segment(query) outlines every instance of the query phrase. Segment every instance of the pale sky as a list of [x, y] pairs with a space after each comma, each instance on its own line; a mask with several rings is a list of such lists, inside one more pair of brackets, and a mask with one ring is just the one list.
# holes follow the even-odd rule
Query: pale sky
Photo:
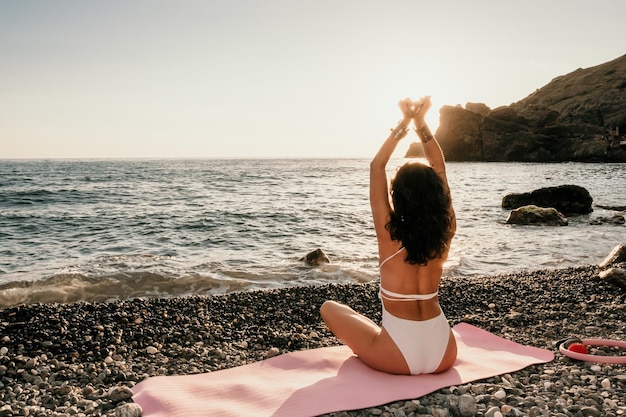
[[[626, 0], [458, 0], [391, 1], [371, 0], [227, 0], [181, 1], [127, 0], [82, 1], [0, 0], [0, 158], [305, 157], [371, 157], [400, 117], [397, 100], [432, 95], [433, 107], [428, 119], [435, 131], [440, 106], [482, 102], [493, 108], [519, 101], [557, 76], [610, 61], [626, 53]], [[412, 132], [397, 152], [400, 157], [415, 138]]]

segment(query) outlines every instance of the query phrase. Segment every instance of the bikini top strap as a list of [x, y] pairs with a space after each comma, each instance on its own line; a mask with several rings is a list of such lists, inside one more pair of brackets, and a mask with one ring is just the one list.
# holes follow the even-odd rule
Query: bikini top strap
[[382, 284], [379, 288], [379, 298], [391, 301], [418, 301], [429, 300], [436, 297], [438, 295], [438, 291], [433, 293], [427, 294], [402, 294], [383, 289]]
[[393, 254], [388, 257], [380, 263], [379, 267], [379, 271], [385, 263], [396, 256], [398, 254], [406, 248], [402, 247], [400, 249]]

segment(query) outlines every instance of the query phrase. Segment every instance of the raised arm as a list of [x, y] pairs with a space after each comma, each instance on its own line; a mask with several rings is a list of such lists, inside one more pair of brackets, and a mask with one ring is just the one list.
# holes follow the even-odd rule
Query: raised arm
[[445, 162], [443, 153], [438, 143], [431, 132], [424, 118], [426, 114], [432, 105], [429, 95], [414, 103], [414, 107], [413, 120], [415, 125], [415, 129], [422, 144], [425, 158], [427, 159], [430, 165], [442, 178], [447, 186], [447, 180], [445, 168]]
[[376, 233], [379, 238], [388, 234], [385, 229], [385, 225], [389, 218], [391, 207], [389, 198], [388, 183], [386, 172], [386, 166], [397, 145], [401, 139], [405, 137], [408, 132], [408, 126], [413, 115], [412, 109], [413, 103], [410, 99], [406, 99], [399, 102], [399, 106], [403, 114], [403, 118], [398, 123], [384, 142], [370, 164], [370, 202]]
[[[448, 193], [450, 193], [449, 186], [446, 173], [445, 160], [443, 153], [437, 141], [431, 132], [424, 118], [431, 106], [430, 96], [427, 96], [414, 103], [413, 116], [413, 120], [415, 125], [415, 129], [422, 144], [424, 154], [430, 165], [443, 181], [445, 187]], [[451, 216], [451, 226], [453, 234], [456, 230], [456, 218], [452, 203], [450, 208]]]

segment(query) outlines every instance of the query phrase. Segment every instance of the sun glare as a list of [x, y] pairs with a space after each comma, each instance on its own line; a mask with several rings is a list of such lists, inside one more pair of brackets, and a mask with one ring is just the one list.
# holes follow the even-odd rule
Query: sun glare
[[464, 92], [457, 91], [456, 84], [453, 80], [446, 79], [446, 74], [435, 74], [435, 69], [425, 68], [421, 68], [418, 74], [413, 74], [408, 71], [401, 74], [397, 74], [395, 78], [391, 77], [386, 84], [387, 90], [382, 94], [385, 96], [380, 99], [385, 103], [392, 103], [389, 113], [393, 112], [396, 118], [399, 114], [397, 108], [393, 106], [400, 100], [408, 96], [413, 100], [417, 100], [424, 96], [431, 96], [432, 108], [427, 115], [426, 120], [432, 131], [435, 132], [439, 125], [439, 117], [440, 109], [444, 106], [455, 106], [459, 104], [464, 106], [467, 100], [463, 96]]
[[[421, 68], [417, 73], [410, 69], [392, 74], [379, 72], [377, 83], [361, 97], [363, 109], [369, 114], [369, 126], [374, 131], [363, 134], [368, 138], [366, 155], [376, 152], [380, 144], [380, 137], [372, 132], [384, 132], [393, 127], [397, 121], [402, 117], [397, 104], [401, 100], [407, 97], [418, 101], [422, 96], [431, 96], [432, 107], [426, 117], [427, 122], [434, 134], [440, 124], [440, 109], [445, 105], [454, 106], [458, 104], [465, 105], [465, 101], [456, 91], [454, 80], [446, 80], [446, 74], [440, 75], [434, 74], [435, 69]], [[403, 143], [399, 145], [394, 155], [398, 157], [403, 157], [413, 141], [418, 141], [415, 133], [411, 132]]]

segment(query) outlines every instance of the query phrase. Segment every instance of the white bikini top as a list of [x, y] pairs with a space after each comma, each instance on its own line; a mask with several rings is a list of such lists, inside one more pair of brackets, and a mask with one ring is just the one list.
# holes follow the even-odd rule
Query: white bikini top
[[[403, 294], [390, 291], [383, 288], [381, 283], [379, 287], [379, 298], [391, 301], [407, 301], [426, 300], [430, 300], [438, 295], [438, 291], [433, 293], [427, 294]], [[405, 249], [403, 246], [399, 250], [387, 258], [380, 264], [379, 268], [379, 272], [384, 264]]]

